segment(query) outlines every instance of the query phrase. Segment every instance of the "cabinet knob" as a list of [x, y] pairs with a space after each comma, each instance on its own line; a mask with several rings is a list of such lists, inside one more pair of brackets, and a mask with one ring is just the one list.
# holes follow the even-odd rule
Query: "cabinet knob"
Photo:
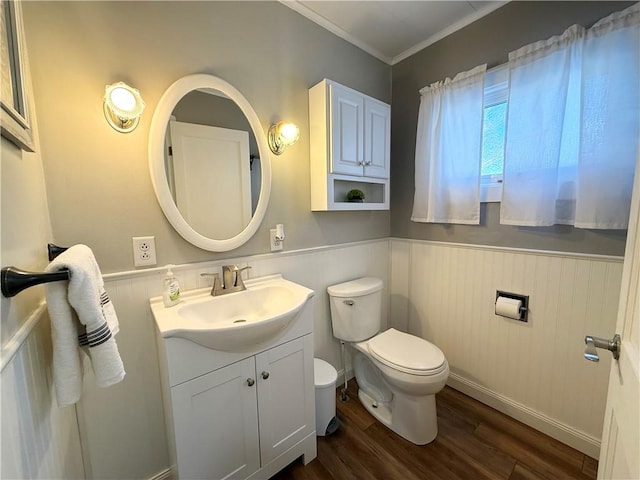
[[255, 380], [251, 378], [248, 378], [247, 381], [247, 385], [251, 387], [252, 386], [255, 384]]
[[269, 372], [265, 371], [264, 370], [261, 374], [262, 378], [266, 380], [267, 379], [269, 378], [270, 374]]
[[364, 163], [365, 166], [370, 166], [372, 165], [372, 161], [370, 160], [365, 162]]

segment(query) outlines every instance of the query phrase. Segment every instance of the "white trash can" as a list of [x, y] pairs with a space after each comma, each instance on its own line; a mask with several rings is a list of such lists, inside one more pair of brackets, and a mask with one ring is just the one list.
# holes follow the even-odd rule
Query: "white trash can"
[[334, 433], [338, 427], [338, 422], [336, 416], [336, 391], [337, 371], [332, 365], [322, 359], [314, 358], [314, 375], [315, 393], [316, 415], [316, 432], [317, 436], [325, 436]]

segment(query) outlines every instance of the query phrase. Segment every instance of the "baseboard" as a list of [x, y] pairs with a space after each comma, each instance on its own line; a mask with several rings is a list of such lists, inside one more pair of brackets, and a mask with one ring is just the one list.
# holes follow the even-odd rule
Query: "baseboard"
[[557, 440], [570, 446], [595, 459], [599, 458], [600, 448], [600, 440], [595, 438], [525, 406], [455, 373], [450, 373], [447, 384], [451, 387], [523, 423]]
[[172, 471], [169, 467], [167, 469], [158, 473], [149, 479], [150, 480], [173, 480], [173, 476]]

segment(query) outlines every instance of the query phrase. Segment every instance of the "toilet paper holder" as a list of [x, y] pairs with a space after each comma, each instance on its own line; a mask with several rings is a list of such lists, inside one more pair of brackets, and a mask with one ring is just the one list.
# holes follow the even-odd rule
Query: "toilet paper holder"
[[[528, 322], [529, 302], [529, 296], [527, 295], [518, 294], [499, 290], [497, 290], [496, 295], [495, 302], [497, 302], [500, 297], [508, 298], [521, 301], [521, 306], [519, 310], [520, 316], [521, 317], [513, 319], [524, 322]], [[496, 315], [499, 315], [496, 311]], [[511, 316], [506, 318], [512, 318]]]

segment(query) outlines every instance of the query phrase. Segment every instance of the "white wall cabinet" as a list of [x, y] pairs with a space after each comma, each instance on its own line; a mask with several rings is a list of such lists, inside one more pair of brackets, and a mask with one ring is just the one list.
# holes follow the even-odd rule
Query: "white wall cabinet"
[[[326, 79], [309, 89], [311, 181], [311, 202], [313, 211], [338, 210], [384, 210], [389, 208], [390, 136], [390, 105], [332, 81]], [[365, 203], [351, 203], [346, 200], [346, 193], [352, 189], [359, 189], [365, 192]]]
[[315, 416], [315, 397], [313, 365], [314, 350], [312, 328], [312, 302], [308, 302], [300, 316], [278, 339], [252, 351], [243, 353], [214, 351], [178, 337], [164, 338], [157, 336], [160, 353], [163, 387], [173, 475], [177, 479], [246, 479], [269, 478], [301, 455], [305, 464], [316, 457]]

